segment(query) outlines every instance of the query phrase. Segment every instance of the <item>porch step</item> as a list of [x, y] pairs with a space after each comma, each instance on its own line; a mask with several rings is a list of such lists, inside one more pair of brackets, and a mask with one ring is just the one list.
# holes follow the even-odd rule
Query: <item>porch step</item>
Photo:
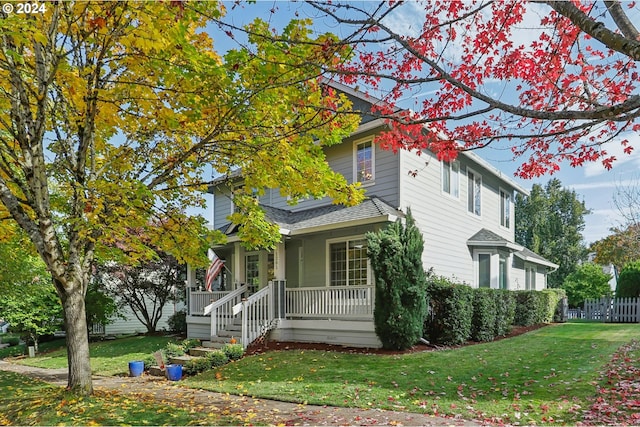
[[190, 361], [191, 360], [198, 358], [192, 355], [182, 355], [184, 356], [180, 356], [170, 357], [169, 360], [168, 364], [176, 364], [183, 365]]
[[231, 336], [227, 337], [217, 336], [218, 337], [213, 337], [208, 341], [202, 341], [202, 347], [210, 349], [220, 349], [226, 344], [230, 344], [231, 338]]
[[197, 357], [206, 357], [210, 353], [218, 350], [218, 348], [202, 347], [197, 347], [189, 350], [189, 354], [192, 356]]

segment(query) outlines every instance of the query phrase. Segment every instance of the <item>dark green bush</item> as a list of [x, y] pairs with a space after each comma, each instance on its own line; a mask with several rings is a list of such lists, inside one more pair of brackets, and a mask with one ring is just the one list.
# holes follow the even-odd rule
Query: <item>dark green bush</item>
[[19, 337], [12, 336], [6, 337], [4, 337], [0, 336], [0, 343], [9, 344], [9, 346], [16, 346], [18, 345], [20, 341]]
[[227, 355], [223, 350], [216, 350], [208, 353], [206, 358], [208, 361], [210, 367], [217, 367], [222, 366], [228, 363], [230, 359]]
[[471, 340], [482, 342], [491, 341], [495, 338], [496, 308], [496, 295], [495, 290], [487, 288], [474, 289], [473, 304], [473, 311], [471, 333]]
[[466, 285], [453, 283], [444, 277], [429, 277], [427, 296], [429, 307], [429, 311], [424, 324], [424, 335], [432, 343], [448, 345], [462, 344], [470, 338], [473, 312], [473, 306], [474, 294], [473, 289]]
[[179, 334], [183, 336], [187, 334], [186, 310], [182, 310], [178, 311], [171, 315], [167, 321], [170, 331], [174, 333]]
[[382, 344], [383, 348], [401, 350], [409, 348], [418, 342], [421, 337], [426, 310], [426, 301], [425, 296], [427, 281], [422, 262], [423, 243], [422, 234], [415, 224], [409, 210], [406, 216], [406, 227], [399, 220], [376, 233], [367, 233], [368, 256], [375, 276], [376, 298], [374, 310], [374, 319], [375, 331]]
[[616, 294], [616, 298], [636, 297], [640, 296], [640, 261], [635, 261], [627, 264], [625, 266], [620, 273], [617, 283]]
[[529, 326], [544, 323], [548, 314], [549, 296], [539, 291], [529, 290], [524, 291], [515, 291], [516, 305], [516, 310], [514, 322], [515, 324], [523, 326]]
[[225, 344], [222, 348], [222, 350], [229, 360], [239, 360], [244, 354], [244, 349], [242, 345], [240, 344]]
[[496, 312], [494, 333], [496, 337], [504, 336], [510, 333], [514, 323], [516, 306], [516, 300], [513, 292], [508, 290], [494, 290]]

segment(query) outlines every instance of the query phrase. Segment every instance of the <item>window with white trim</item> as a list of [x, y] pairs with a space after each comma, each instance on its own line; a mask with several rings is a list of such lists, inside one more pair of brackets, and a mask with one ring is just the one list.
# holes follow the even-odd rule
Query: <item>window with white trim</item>
[[469, 169], [467, 171], [468, 190], [467, 192], [468, 206], [468, 211], [473, 214], [480, 216], [481, 214], [481, 199], [482, 177], [473, 171]]
[[368, 285], [370, 276], [368, 264], [367, 251], [367, 242], [363, 239], [356, 239], [330, 243], [329, 246], [329, 286]]
[[506, 228], [510, 228], [511, 218], [511, 195], [503, 189], [500, 189], [500, 225]]
[[478, 265], [478, 287], [483, 287], [490, 288], [492, 275], [491, 268], [491, 262], [492, 254], [488, 253], [477, 253]]
[[531, 265], [525, 265], [525, 289], [528, 290], [535, 290], [536, 288], [536, 276], [537, 270], [535, 266]]
[[373, 182], [374, 178], [374, 147], [371, 141], [364, 141], [355, 144], [355, 174], [354, 181], [364, 183]]
[[499, 289], [508, 289], [508, 258], [504, 255], [500, 253], [499, 260]]
[[442, 191], [456, 198], [460, 197], [459, 196], [459, 163], [455, 161], [451, 162], [443, 161], [442, 164]]

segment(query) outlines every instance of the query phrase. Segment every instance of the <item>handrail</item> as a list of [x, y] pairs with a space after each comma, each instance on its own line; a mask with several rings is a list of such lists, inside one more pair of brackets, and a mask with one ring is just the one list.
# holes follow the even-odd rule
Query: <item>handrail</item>
[[216, 337], [219, 331], [224, 329], [228, 325], [230, 324], [233, 317], [232, 312], [232, 307], [241, 301], [242, 296], [248, 289], [247, 285], [242, 285], [241, 287], [207, 306], [204, 311], [205, 315], [209, 312], [211, 313], [211, 329], [210, 331], [211, 337]]
[[275, 318], [274, 314], [273, 303], [271, 297], [273, 283], [268, 286], [260, 290], [241, 302], [240, 312], [242, 313], [242, 327], [241, 344], [246, 348], [252, 342], [263, 334], [268, 331]]

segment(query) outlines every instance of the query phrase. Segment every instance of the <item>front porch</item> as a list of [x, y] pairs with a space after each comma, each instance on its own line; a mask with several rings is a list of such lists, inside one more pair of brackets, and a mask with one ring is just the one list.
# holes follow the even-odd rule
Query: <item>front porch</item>
[[256, 293], [250, 293], [247, 286], [243, 285], [234, 290], [213, 292], [193, 291], [189, 293], [189, 311], [187, 317], [188, 337], [215, 342], [229, 338], [236, 332], [234, 338], [246, 347], [256, 339], [268, 333], [270, 339], [281, 341], [320, 342], [359, 347], [380, 347], [381, 343], [375, 334], [373, 322], [373, 312], [375, 300], [374, 287], [366, 285], [296, 288], [287, 288], [284, 280], [271, 282]]

